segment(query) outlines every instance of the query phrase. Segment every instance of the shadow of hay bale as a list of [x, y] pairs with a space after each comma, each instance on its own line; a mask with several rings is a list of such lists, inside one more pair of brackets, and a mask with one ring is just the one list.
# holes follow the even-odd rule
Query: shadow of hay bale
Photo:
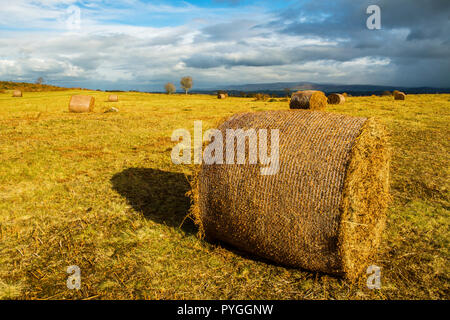
[[188, 212], [190, 205], [190, 200], [185, 194], [190, 190], [190, 186], [184, 174], [148, 168], [129, 168], [116, 174], [110, 179], [114, 190], [127, 199], [128, 203], [132, 206], [134, 210], [141, 212], [147, 218], [157, 223], [179, 228], [183, 222], [181, 229], [187, 233], [196, 233], [196, 227], [190, 219], [183, 221]]
[[[185, 219], [191, 204], [189, 197], [186, 197], [186, 192], [190, 190], [190, 185], [185, 176], [181, 173], [171, 172], [148, 168], [129, 168], [116, 174], [110, 179], [114, 190], [127, 199], [127, 202], [137, 211], [142, 213], [146, 218], [158, 223], [177, 228], [183, 223], [181, 229], [188, 234], [197, 234], [198, 230], [197, 226], [189, 219]], [[264, 258], [234, 247], [224, 242], [215, 239], [208, 242], [215, 246], [219, 246], [243, 258], [276, 266], [283, 266]], [[311, 274], [322, 275], [319, 271]], [[300, 268], [293, 268], [293, 269], [307, 271]], [[190, 176], [186, 177], [190, 180]]]

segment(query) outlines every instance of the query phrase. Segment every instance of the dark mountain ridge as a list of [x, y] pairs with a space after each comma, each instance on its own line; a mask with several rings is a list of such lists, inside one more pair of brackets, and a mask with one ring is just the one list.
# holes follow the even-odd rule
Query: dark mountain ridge
[[290, 91], [307, 90], [319, 90], [328, 94], [335, 92], [346, 92], [353, 95], [363, 95], [380, 94], [386, 91], [390, 91], [397, 90], [402, 91], [408, 94], [433, 93], [450, 93], [450, 88], [420, 87], [400, 87], [377, 85], [364, 85], [330, 84], [323, 84], [308, 82], [278, 82], [274, 83], [247, 84], [239, 85], [226, 85], [212, 89], [200, 90], [195, 90], [199, 92], [213, 92], [219, 90], [225, 90], [231, 92], [246, 92], [248, 93], [255, 92], [276, 93], [281, 94], [289, 89]]

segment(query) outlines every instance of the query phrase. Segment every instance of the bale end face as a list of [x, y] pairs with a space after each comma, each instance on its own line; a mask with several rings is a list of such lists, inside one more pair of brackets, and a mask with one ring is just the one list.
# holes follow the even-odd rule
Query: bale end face
[[290, 109], [302, 109], [321, 110], [325, 110], [327, 103], [327, 99], [324, 93], [320, 91], [310, 90], [304, 91], [299, 91], [293, 94], [290, 101]]
[[196, 174], [190, 194], [193, 204], [189, 214], [199, 227], [199, 234], [207, 239], [221, 240], [246, 251], [284, 265], [344, 276], [351, 280], [356, 279], [375, 255], [385, 223], [386, 209], [389, 198], [389, 152], [383, 127], [373, 120], [319, 112], [301, 111], [297, 112], [283, 111], [272, 111], [260, 113], [236, 115], [218, 127], [224, 133], [227, 128], [268, 128], [275, 123], [280, 130], [280, 171], [274, 176], [260, 176], [260, 165], [202, 165]]
[[387, 207], [390, 200], [389, 189], [390, 148], [387, 139], [387, 135], [384, 127], [373, 119], [368, 119], [362, 127], [361, 132], [355, 142], [350, 154], [340, 208], [341, 214], [339, 238], [339, 250], [342, 263], [342, 269], [345, 276], [351, 280], [355, 280], [364, 270], [370, 262], [374, 260], [376, 252], [379, 246], [385, 225]]
[[227, 98], [227, 95], [222, 93], [223, 94], [218, 94], [217, 98], [219, 99], [223, 99]]
[[109, 95], [108, 100], [108, 102], [118, 102], [118, 96], [116, 95]]
[[81, 113], [86, 112], [92, 112], [94, 108], [95, 100], [95, 98], [91, 96], [77, 95], [75, 95], [71, 97], [69, 104], [69, 112]]

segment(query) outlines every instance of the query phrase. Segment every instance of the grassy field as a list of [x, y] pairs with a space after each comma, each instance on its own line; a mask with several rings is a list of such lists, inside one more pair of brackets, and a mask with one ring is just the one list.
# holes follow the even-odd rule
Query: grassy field
[[[387, 226], [378, 258], [374, 263], [382, 268], [382, 289], [367, 290], [365, 277], [353, 284], [331, 276], [278, 266], [252, 257], [227, 246], [208, 243], [197, 238], [195, 227], [190, 220], [181, 225], [191, 203], [185, 194], [189, 189], [188, 179], [193, 168], [189, 166], [176, 166], [171, 163], [170, 152], [175, 143], [170, 140], [172, 130], [179, 128], [193, 129], [193, 120], [203, 120], [204, 131], [219, 119], [237, 112], [288, 109], [287, 101], [266, 102], [245, 98], [216, 99], [213, 95], [168, 95], [136, 93], [119, 93], [119, 103], [106, 103], [108, 93], [88, 92], [97, 98], [95, 112], [90, 114], [72, 114], [67, 111], [69, 96], [81, 91], [25, 93], [23, 98], [12, 98], [10, 93], [0, 94], [0, 298], [7, 299], [301, 299], [450, 299], [449, 241], [450, 95], [409, 95], [405, 101], [394, 101], [392, 97], [350, 97], [343, 106], [329, 106], [330, 111], [359, 116], [374, 116], [380, 118], [390, 131], [393, 154], [391, 173], [392, 203], [389, 209]], [[77, 264], [81, 269], [81, 290], [68, 290], [66, 286], [66, 268]], [[102, 113], [112, 106], [119, 108], [119, 113]]]

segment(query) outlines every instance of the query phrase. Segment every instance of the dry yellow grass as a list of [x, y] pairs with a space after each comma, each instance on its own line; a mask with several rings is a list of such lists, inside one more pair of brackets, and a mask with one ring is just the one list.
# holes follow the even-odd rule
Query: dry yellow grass
[[[180, 226], [191, 204], [185, 194], [190, 189], [187, 179], [193, 171], [191, 166], [176, 166], [171, 163], [170, 153], [174, 143], [169, 139], [173, 130], [179, 128], [192, 129], [194, 120], [204, 120], [204, 131], [214, 125], [217, 120], [237, 112], [288, 109], [289, 102], [268, 102], [245, 98], [229, 98], [219, 102], [216, 96], [120, 93], [119, 113], [102, 113], [111, 107], [107, 100], [108, 93], [77, 91], [28, 93], [21, 99], [13, 99], [10, 93], [0, 95], [0, 298], [34, 299], [38, 298], [149, 299], [214, 299], [405, 299], [449, 299], [449, 241], [450, 95], [409, 95], [406, 101], [393, 101], [392, 97], [347, 97], [345, 105], [329, 106], [327, 110], [358, 116], [376, 116], [386, 124], [394, 149], [391, 168], [393, 204], [389, 207], [387, 225], [376, 264], [382, 269], [382, 290], [368, 290], [363, 277], [355, 285], [331, 276], [278, 266], [249, 256], [232, 248], [199, 240], [195, 235], [197, 230], [189, 220]], [[89, 94], [97, 99], [94, 113], [75, 114], [67, 112], [67, 102], [73, 94]], [[71, 291], [66, 288], [67, 268], [70, 264], [81, 267], [81, 291]]]

